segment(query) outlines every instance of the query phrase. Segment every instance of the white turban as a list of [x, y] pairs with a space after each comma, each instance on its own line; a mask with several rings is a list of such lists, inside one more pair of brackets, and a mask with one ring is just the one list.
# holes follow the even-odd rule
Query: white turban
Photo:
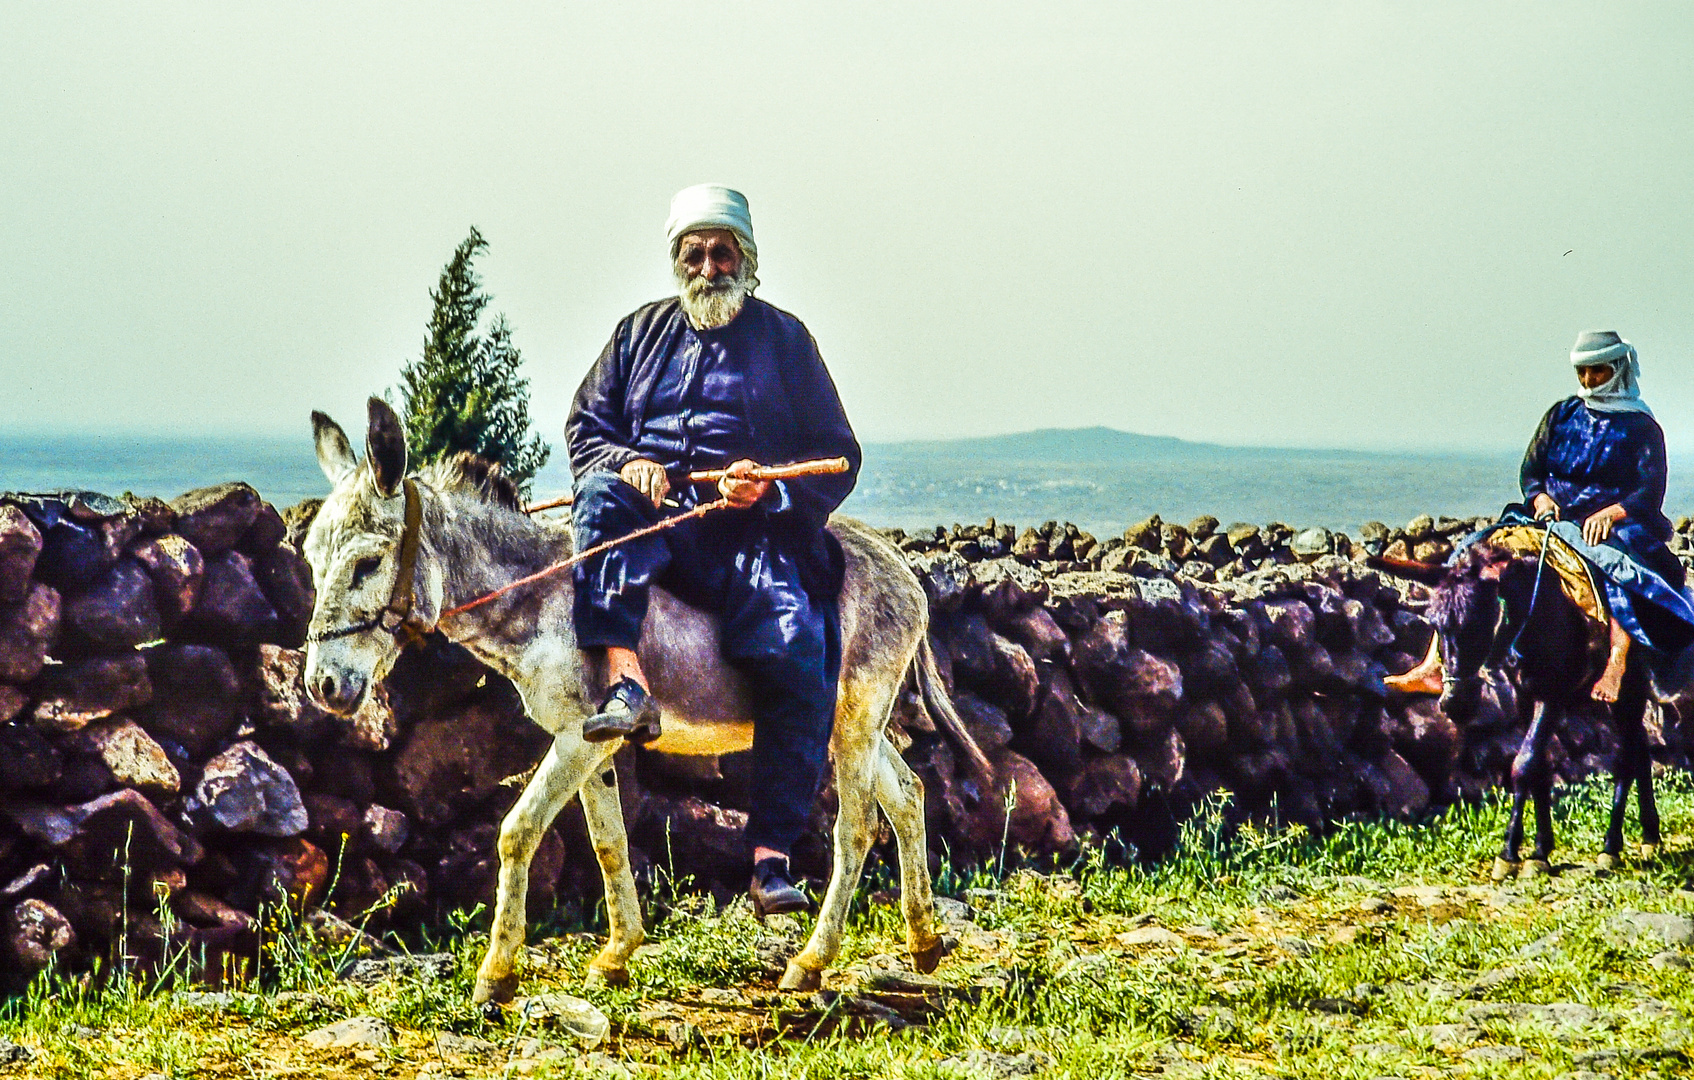
[[1583, 331], [1578, 337], [1569, 357], [1574, 367], [1606, 365], [1613, 369], [1613, 375], [1607, 382], [1596, 388], [1579, 387], [1578, 394], [1587, 407], [1597, 412], [1639, 412], [1653, 415], [1639, 393], [1639, 363], [1636, 348], [1614, 331]]
[[666, 227], [671, 257], [676, 257], [682, 235], [702, 229], [717, 228], [731, 230], [739, 239], [745, 252], [756, 258], [757, 254], [747, 200], [741, 193], [722, 185], [700, 184], [682, 190], [673, 197]]

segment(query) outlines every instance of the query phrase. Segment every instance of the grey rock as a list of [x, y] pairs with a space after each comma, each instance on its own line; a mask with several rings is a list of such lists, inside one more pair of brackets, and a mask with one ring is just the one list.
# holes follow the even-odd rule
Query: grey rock
[[314, 1048], [329, 1049], [387, 1046], [393, 1041], [394, 1030], [388, 1022], [379, 1018], [367, 1016], [360, 1016], [346, 1019], [313, 1030], [302, 1036], [302, 1040]]
[[1007, 1080], [1011, 1078], [1032, 1076], [1051, 1067], [1053, 1060], [1050, 1055], [1040, 1051], [1027, 1051], [1015, 1054], [985, 1050], [973, 1050], [943, 1059], [937, 1063], [940, 1070], [967, 1077], [984, 1080]]
[[1607, 929], [1614, 938], [1625, 943], [1639, 944], [1658, 943], [1669, 946], [1687, 946], [1694, 943], [1694, 917], [1670, 913], [1625, 910], [1612, 917], [1607, 924]]
[[557, 1027], [572, 1036], [575, 1041], [585, 1047], [591, 1048], [603, 1040], [609, 1029], [609, 1018], [590, 1002], [561, 993], [548, 993], [518, 1000], [514, 1005], [517, 1014], [533, 1025]]
[[1464, 1060], [1482, 1063], [1494, 1063], [1522, 1061], [1526, 1055], [1523, 1049], [1515, 1046], [1491, 1045], [1476, 1047], [1463, 1052], [1461, 1056]]
[[191, 819], [203, 826], [215, 826], [230, 832], [245, 832], [274, 837], [296, 836], [307, 828], [310, 820], [293, 777], [253, 742], [243, 740], [208, 761], [186, 809]]
[[1425, 1039], [1438, 1049], [1456, 1049], [1472, 1045], [1482, 1039], [1485, 1033], [1479, 1026], [1469, 1023], [1449, 1023], [1425, 1026], [1413, 1026], [1409, 1029], [1413, 1034]]
[[1504, 1003], [1490, 1003], [1474, 1006], [1464, 1013], [1465, 1020], [1476, 1023], [1498, 1020], [1514, 1023], [1530, 1022], [1558, 1028], [1579, 1028], [1603, 1023], [1605, 1016], [1598, 1010], [1580, 1003], [1563, 1002], [1547, 1004]]
[[1290, 541], [1290, 552], [1302, 562], [1312, 562], [1324, 555], [1329, 554], [1334, 550], [1335, 540], [1334, 536], [1329, 530], [1320, 527], [1307, 529], [1296, 534]]
[[1653, 956], [1649, 961], [1650, 965], [1657, 969], [1671, 969], [1688, 970], [1694, 966], [1687, 958], [1678, 953], [1667, 951], [1663, 951]]
[[452, 953], [436, 953], [385, 957], [376, 957], [360, 960], [353, 964], [343, 976], [346, 981], [367, 986], [390, 980], [411, 979], [427, 982], [450, 980], [457, 970], [457, 959]]
[[433, 1044], [438, 1053], [445, 1055], [450, 1054], [470, 1058], [484, 1058], [491, 1057], [500, 1051], [498, 1045], [486, 1039], [442, 1031], [433, 1033]]
[[971, 583], [972, 565], [957, 554], [947, 551], [932, 555], [919, 555], [910, 560], [910, 564], [929, 597], [934, 608], [938, 610], [951, 610], [961, 603]]

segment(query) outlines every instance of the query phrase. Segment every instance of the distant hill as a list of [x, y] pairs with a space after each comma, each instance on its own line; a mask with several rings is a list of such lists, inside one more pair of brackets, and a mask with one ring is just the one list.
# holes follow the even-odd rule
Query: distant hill
[[[938, 456], [951, 458], [1087, 465], [1091, 464], [1136, 463], [1253, 458], [1322, 458], [1329, 461], [1352, 459], [1367, 461], [1388, 456], [1367, 451], [1230, 446], [1128, 432], [1103, 426], [1070, 429], [1040, 429], [1027, 432], [956, 439], [891, 442], [867, 444], [876, 456]], [[1499, 455], [1477, 454], [1460, 456], [1495, 457]]]

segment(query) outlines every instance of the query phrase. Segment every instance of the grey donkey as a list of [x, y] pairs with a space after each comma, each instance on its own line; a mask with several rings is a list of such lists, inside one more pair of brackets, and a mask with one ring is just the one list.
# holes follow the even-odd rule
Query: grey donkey
[[[570, 575], [563, 572], [513, 590], [493, 602], [443, 619], [442, 614], [570, 555], [570, 533], [522, 514], [510, 483], [469, 461], [449, 461], [408, 476], [404, 429], [391, 407], [371, 398], [365, 460], [359, 461], [342, 429], [321, 412], [313, 415], [318, 462], [334, 487], [311, 526], [303, 548], [318, 588], [304, 675], [311, 699], [334, 715], [351, 715], [371, 686], [386, 675], [409, 635], [437, 629], [514, 683], [529, 715], [554, 741], [500, 826], [500, 872], [489, 947], [476, 978], [475, 1001], [509, 1001], [518, 988], [515, 960], [526, 931], [525, 900], [529, 864], [545, 831], [572, 796], [579, 795], [607, 893], [609, 940], [590, 965], [589, 978], [620, 984], [644, 931], [611, 756], [619, 743], [587, 743], [580, 732], [598, 697], [594, 673], [574, 640]], [[920, 584], [890, 542], [862, 523], [837, 517], [828, 526], [844, 548], [847, 571], [840, 601], [843, 655], [831, 751], [838, 803], [831, 879], [810, 940], [788, 963], [780, 986], [792, 990], [814, 990], [841, 947], [847, 909], [877, 831], [878, 805], [897, 836], [908, 947], [916, 970], [932, 972], [942, 956], [928, 872], [922, 783], [885, 734], [892, 709], [908, 675], [915, 680], [922, 703], [985, 780], [992, 771], [948, 700], [927, 641], [927, 604]], [[740, 751], [751, 746], [749, 688], [721, 656], [716, 620], [655, 589], [639, 655], [662, 711], [664, 735], [649, 748], [661, 752], [708, 755]], [[404, 543], [408, 516], [415, 522], [413, 544]]]

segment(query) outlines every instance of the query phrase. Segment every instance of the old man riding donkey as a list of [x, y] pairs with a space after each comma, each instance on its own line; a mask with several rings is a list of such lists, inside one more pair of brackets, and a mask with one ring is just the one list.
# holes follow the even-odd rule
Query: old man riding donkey
[[[678, 194], [667, 230], [680, 293], [625, 318], [579, 390], [567, 432], [576, 485], [572, 535], [531, 520], [480, 471], [453, 460], [408, 474], [403, 428], [390, 407], [372, 398], [364, 462], [331, 419], [314, 413], [318, 458], [333, 486], [304, 544], [318, 590], [306, 665], [307, 690], [329, 710], [348, 715], [389, 668], [408, 636], [437, 629], [515, 683], [530, 717], [555, 740], [503, 823], [498, 841], [501, 866], [490, 947], [477, 975], [476, 1000], [509, 1000], [516, 991], [528, 865], [547, 827], [573, 795], [579, 795], [608, 893], [609, 942], [591, 964], [591, 976], [619, 982], [644, 935], [611, 756], [626, 740], [663, 752], [712, 755], [752, 749], [751, 896], [761, 914], [807, 906], [787, 863], [831, 760], [838, 802], [832, 875], [811, 940], [787, 965], [783, 988], [813, 989], [839, 950], [848, 906], [876, 832], [879, 805], [897, 835], [909, 952], [918, 971], [934, 970], [943, 949], [933, 920], [921, 783], [884, 734], [898, 693], [912, 677], [926, 706], [984, 775], [989, 768], [947, 699], [926, 642], [927, 606], [921, 587], [896, 550], [873, 529], [830, 514], [851, 489], [860, 451], [811, 337], [795, 318], [752, 297], [756, 255], [745, 199], [731, 190], [707, 185]], [[756, 463], [842, 456], [845, 473], [762, 480]], [[510, 587], [600, 545], [612, 546], [561, 574]], [[715, 489], [686, 483], [697, 470], [718, 470]]]

